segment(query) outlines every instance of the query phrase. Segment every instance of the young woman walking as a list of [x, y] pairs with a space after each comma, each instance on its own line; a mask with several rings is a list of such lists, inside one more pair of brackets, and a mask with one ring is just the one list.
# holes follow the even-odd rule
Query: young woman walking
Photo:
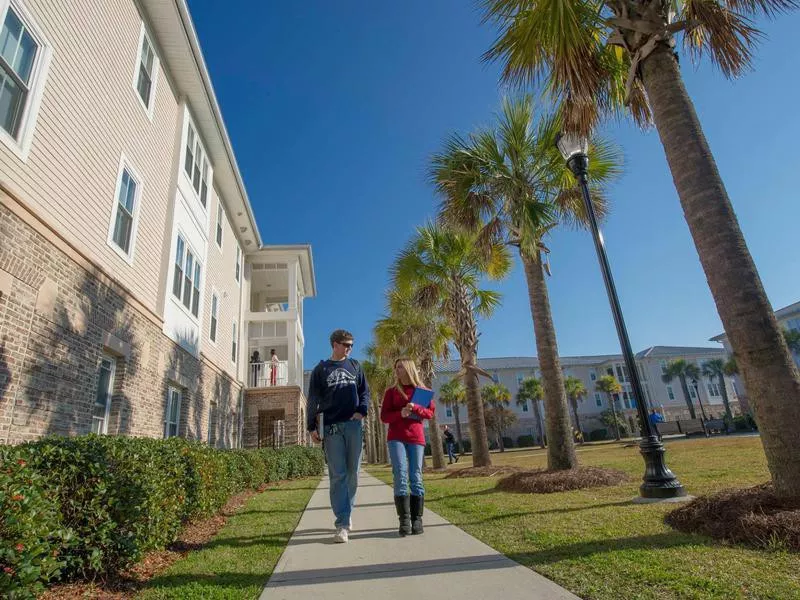
[[381, 420], [389, 425], [387, 437], [387, 442], [393, 472], [394, 498], [399, 520], [399, 536], [423, 533], [422, 514], [423, 516], [424, 494], [422, 471], [424, 459], [425, 441], [423, 420], [433, 418], [435, 407], [433, 401], [426, 407], [414, 403], [413, 395], [416, 388], [424, 389], [414, 361], [409, 358], [398, 358], [394, 363], [395, 385], [386, 391], [381, 409]]

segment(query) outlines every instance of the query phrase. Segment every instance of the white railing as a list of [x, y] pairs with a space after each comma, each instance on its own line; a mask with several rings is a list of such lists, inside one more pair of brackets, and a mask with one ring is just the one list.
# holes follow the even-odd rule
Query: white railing
[[265, 387], [284, 386], [288, 385], [288, 361], [279, 361], [275, 362], [268, 361], [264, 362], [249, 362], [248, 383], [249, 387]]

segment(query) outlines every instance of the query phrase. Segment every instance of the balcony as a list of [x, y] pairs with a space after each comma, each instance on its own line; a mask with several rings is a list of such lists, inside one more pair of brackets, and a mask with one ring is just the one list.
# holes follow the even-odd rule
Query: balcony
[[248, 388], [258, 388], [282, 386], [289, 385], [289, 374], [288, 361], [277, 361], [274, 365], [271, 361], [261, 362], [251, 362], [249, 365], [248, 382]]

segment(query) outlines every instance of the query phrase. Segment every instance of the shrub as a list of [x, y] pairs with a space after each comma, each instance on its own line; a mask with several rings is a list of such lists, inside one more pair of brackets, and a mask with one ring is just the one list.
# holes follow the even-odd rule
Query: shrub
[[295, 447], [278, 450], [214, 450], [198, 442], [175, 438], [164, 440], [88, 435], [81, 437], [52, 437], [24, 445], [1, 449], [0, 475], [0, 596], [11, 598], [32, 597], [46, 582], [56, 579], [92, 579], [124, 569], [151, 549], [162, 548], [174, 540], [182, 523], [191, 518], [214, 514], [232, 494], [275, 480], [322, 474], [324, 462], [319, 449]]
[[596, 429], [591, 431], [588, 436], [588, 441], [601, 441], [610, 439], [610, 437], [607, 429], [602, 428], [600, 429]]
[[71, 541], [63, 526], [55, 497], [45, 492], [43, 477], [30, 466], [27, 452], [15, 451], [10, 447], [0, 447], [0, 597], [11, 599], [34, 598], [43, 591], [47, 582], [58, 577], [64, 564], [60, 551]]
[[503, 436], [502, 441], [503, 439], [503, 444], [504, 448], [513, 448], [514, 444], [512, 438], [510, 437]]
[[461, 448], [464, 453], [468, 453], [471, 452], [471, 441], [468, 439], [463, 439], [461, 443]]
[[536, 445], [534, 437], [531, 435], [522, 435], [517, 438], [517, 447], [532, 447]]
[[758, 430], [757, 425], [753, 417], [749, 414], [745, 414], [733, 418], [733, 424], [736, 431], [747, 431]]

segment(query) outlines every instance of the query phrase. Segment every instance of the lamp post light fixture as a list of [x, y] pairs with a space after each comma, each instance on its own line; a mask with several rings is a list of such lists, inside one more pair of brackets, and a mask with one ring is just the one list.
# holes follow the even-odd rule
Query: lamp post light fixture
[[577, 179], [582, 193], [587, 217], [593, 238], [623, 355], [624, 361], [630, 376], [630, 381], [642, 431], [640, 450], [645, 462], [645, 472], [640, 490], [640, 494], [643, 499], [674, 499], [687, 496], [687, 492], [674, 474], [666, 465], [664, 445], [658, 438], [650, 422], [646, 409], [645, 397], [626, 328], [606, 252], [603, 238], [598, 225], [590, 195], [588, 184], [588, 139], [580, 136], [562, 133], [557, 136], [555, 143], [570, 169]]

